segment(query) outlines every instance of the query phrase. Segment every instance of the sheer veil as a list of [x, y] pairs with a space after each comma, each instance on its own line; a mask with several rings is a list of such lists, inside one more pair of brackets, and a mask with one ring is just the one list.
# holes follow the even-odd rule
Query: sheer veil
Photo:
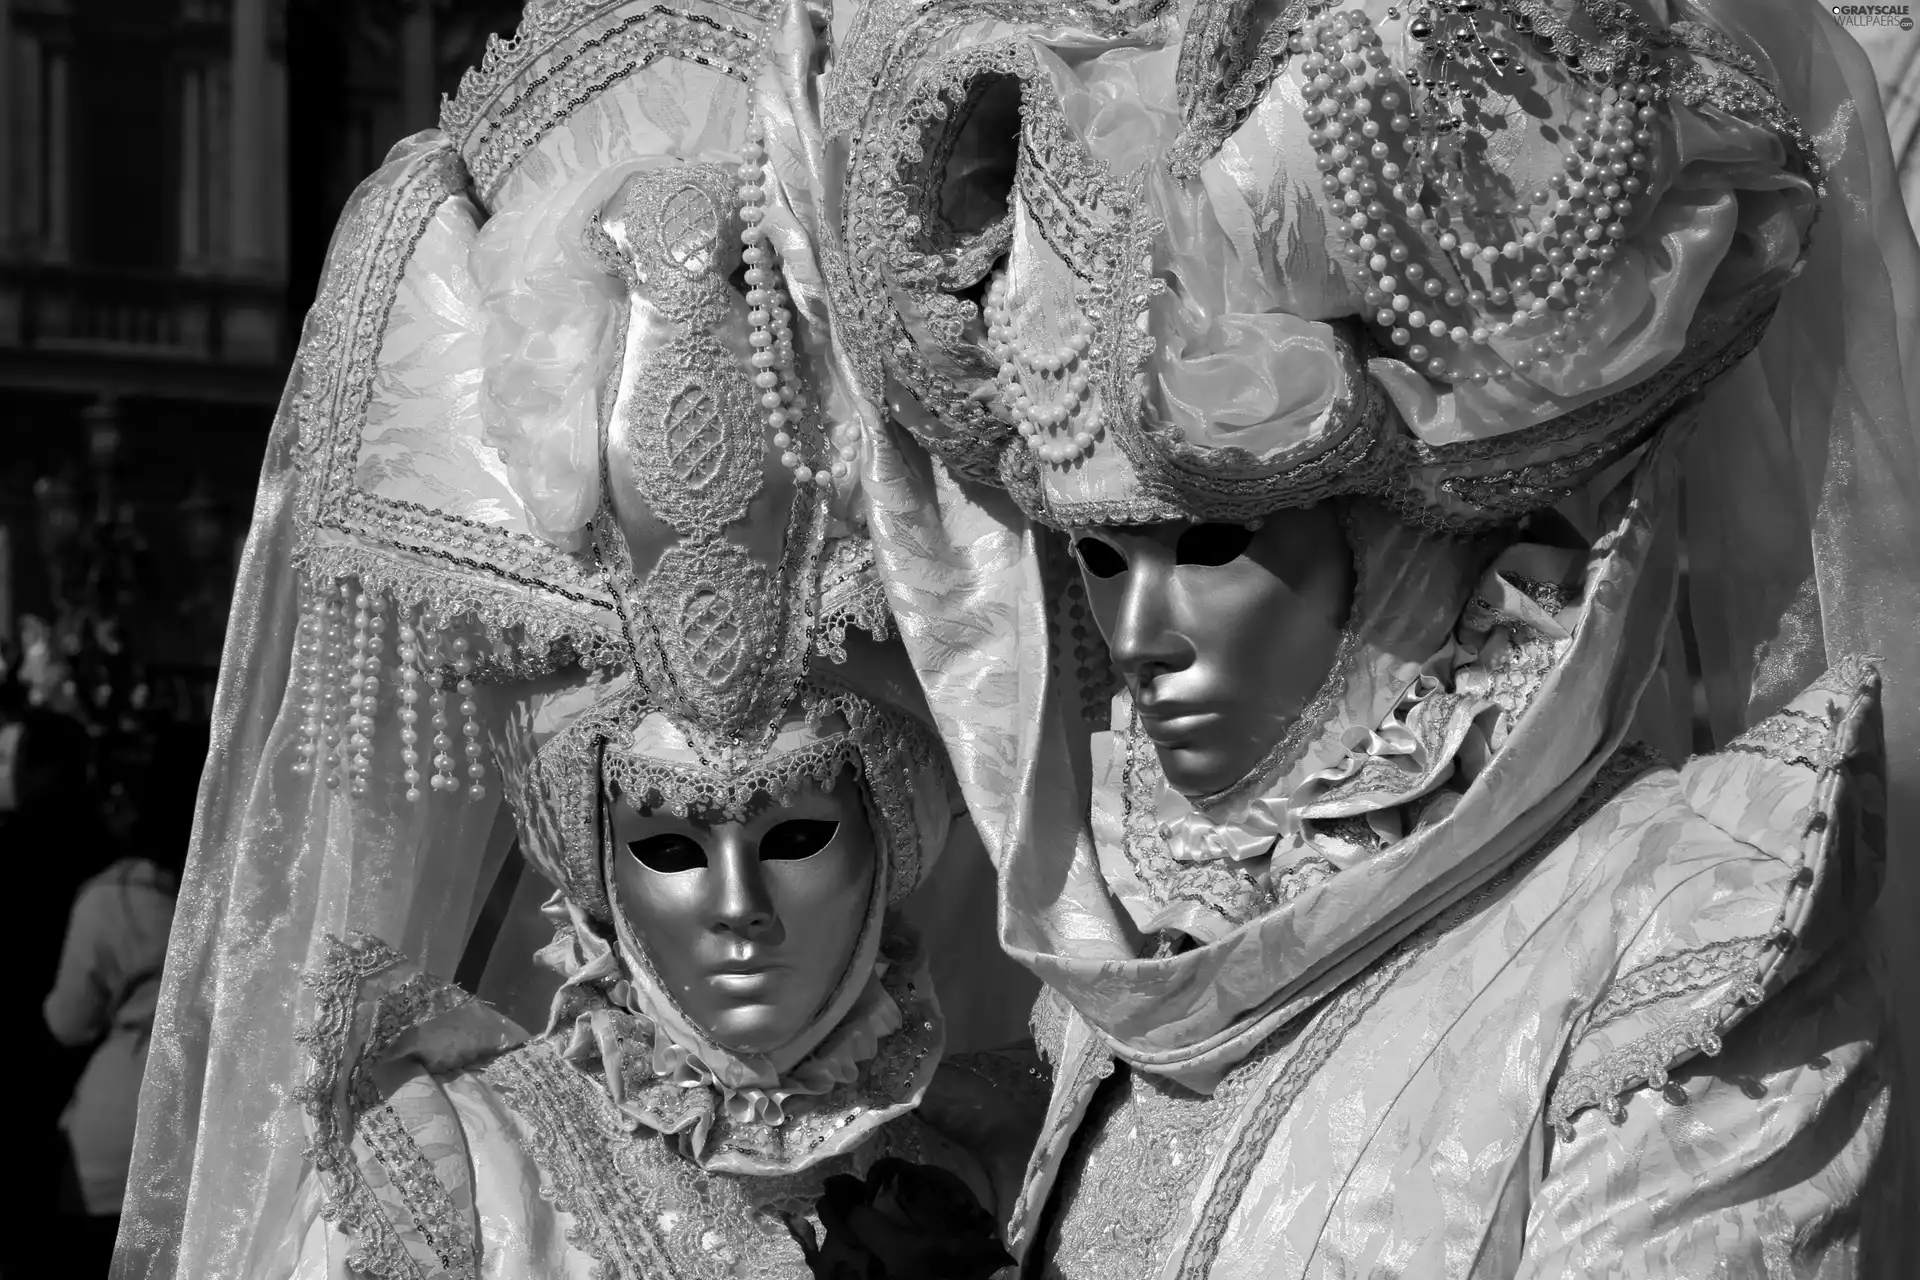
[[1873, 924], [1883, 983], [1897, 1020], [1899, 1084], [1889, 1154], [1911, 1162], [1920, 1145], [1915, 1089], [1920, 1063], [1920, 943], [1912, 926], [1920, 916], [1920, 538], [1920, 253], [1902, 201], [1873, 73], [1863, 52], [1822, 5], [1710, 0], [1672, 6], [1672, 18], [1700, 17], [1758, 50], [1824, 160], [1827, 190], [1805, 271], [1789, 286], [1759, 350], [1707, 392], [1685, 467], [1684, 534], [1690, 569], [1683, 607], [1696, 640], [1714, 746], [1775, 711], [1833, 661], [1850, 654], [1878, 654], [1884, 683], [1888, 758], [1888, 870]]

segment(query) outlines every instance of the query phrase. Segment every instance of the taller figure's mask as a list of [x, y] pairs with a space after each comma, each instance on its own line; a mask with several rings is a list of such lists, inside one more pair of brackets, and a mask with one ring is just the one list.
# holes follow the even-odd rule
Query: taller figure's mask
[[1331, 503], [1281, 513], [1252, 528], [1240, 524], [1172, 522], [1145, 526], [1094, 526], [1073, 541], [1094, 616], [1169, 782], [1182, 793], [1202, 798], [1224, 792], [1256, 770], [1299, 723], [1333, 664], [1351, 606], [1353, 573], [1344, 533]]

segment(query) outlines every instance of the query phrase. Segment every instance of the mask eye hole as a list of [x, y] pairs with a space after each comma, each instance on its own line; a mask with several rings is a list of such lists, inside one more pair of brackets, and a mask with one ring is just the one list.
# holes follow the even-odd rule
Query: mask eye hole
[[1104, 540], [1090, 536], [1077, 539], [1074, 543], [1075, 551], [1086, 570], [1096, 578], [1109, 579], [1126, 572], [1130, 566], [1120, 551]]
[[706, 855], [700, 844], [686, 835], [669, 833], [630, 841], [627, 846], [630, 854], [649, 869], [662, 874], [670, 874], [704, 868], [708, 865]]
[[762, 838], [759, 844], [759, 856], [762, 861], [796, 861], [810, 857], [826, 848], [834, 838], [840, 823], [834, 821], [810, 819], [793, 819], [776, 824]]
[[1236, 560], [1247, 551], [1253, 538], [1253, 531], [1241, 525], [1226, 523], [1205, 523], [1192, 526], [1181, 533], [1176, 544], [1176, 564], [1221, 567]]

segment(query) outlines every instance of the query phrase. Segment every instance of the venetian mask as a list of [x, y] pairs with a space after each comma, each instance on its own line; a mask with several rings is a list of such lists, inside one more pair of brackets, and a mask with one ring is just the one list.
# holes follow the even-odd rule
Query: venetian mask
[[870, 901], [876, 869], [875, 841], [851, 771], [845, 771], [830, 790], [806, 781], [784, 805], [761, 792], [738, 819], [714, 812], [680, 816], [617, 799], [613, 804], [610, 880], [614, 905], [648, 953], [659, 980], [688, 1017], [725, 1048], [744, 1054], [769, 1054], [796, 1039], [820, 1013], [852, 963]]
[[1351, 554], [1334, 506], [1323, 504], [1269, 515], [1256, 529], [1237, 524], [1168, 522], [1154, 525], [1092, 527], [1074, 540], [1093, 611], [1170, 785], [1185, 795], [1207, 798], [1229, 789], [1260, 767], [1321, 687], [1333, 663], [1352, 600], [1354, 574]]

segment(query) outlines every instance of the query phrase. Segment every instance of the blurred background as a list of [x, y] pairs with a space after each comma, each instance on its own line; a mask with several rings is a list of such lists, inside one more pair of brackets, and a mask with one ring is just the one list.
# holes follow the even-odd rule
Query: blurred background
[[[184, 860], [234, 574], [266, 437], [336, 217], [354, 186], [399, 138], [436, 124], [440, 104], [494, 33], [511, 34], [521, 6], [513, 0], [0, 0], [0, 848], [23, 906], [7, 931], [7, 1027], [28, 1059], [16, 1069], [35, 1085], [16, 1164], [28, 1187], [12, 1206], [25, 1222], [63, 1213], [62, 1231], [16, 1234], [70, 1242], [62, 1275], [104, 1274], [131, 1138], [133, 1108], [180, 864]], [[1885, 14], [1877, 25], [1851, 28], [1875, 61], [1910, 210], [1920, 210], [1920, 31]]]

